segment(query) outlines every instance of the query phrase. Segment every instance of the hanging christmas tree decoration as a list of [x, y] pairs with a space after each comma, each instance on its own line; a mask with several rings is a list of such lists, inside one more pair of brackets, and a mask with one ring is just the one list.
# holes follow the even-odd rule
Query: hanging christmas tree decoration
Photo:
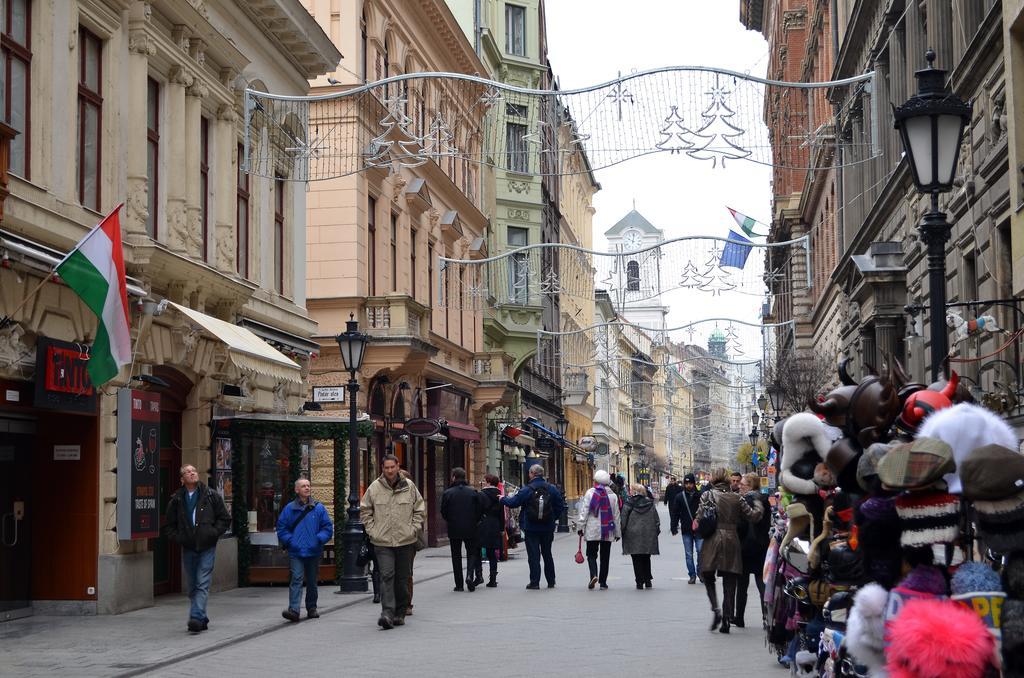
[[726, 329], [726, 348], [728, 353], [732, 355], [743, 355], [742, 344], [738, 336], [736, 326], [730, 322]]
[[700, 274], [698, 270], [692, 261], [688, 261], [682, 271], [679, 286], [683, 288], [688, 288], [699, 287], [701, 283]]
[[549, 270], [540, 283], [540, 293], [547, 295], [556, 295], [562, 292], [558, 274], [554, 270]]
[[678, 111], [678, 107], [673, 105], [660, 130], [662, 140], [655, 145], [656, 148], [667, 151], [674, 154], [694, 148], [694, 144], [690, 139], [693, 135]]
[[711, 104], [701, 113], [705, 120], [704, 125], [693, 133], [702, 140], [696, 142], [692, 148], [686, 151], [688, 156], [702, 160], [711, 160], [713, 168], [716, 167], [719, 159], [723, 168], [727, 158], [741, 159], [750, 156], [751, 152], [734, 142], [733, 139], [744, 136], [746, 131], [734, 125], [728, 120], [735, 116], [735, 112], [726, 105], [726, 98], [731, 92], [719, 84], [717, 75], [715, 85], [706, 94], [711, 98]]
[[410, 132], [411, 118], [405, 114], [406, 98], [400, 94], [384, 101], [386, 113], [379, 123], [383, 130], [370, 141], [367, 158], [364, 163], [369, 167], [381, 168], [388, 167], [391, 174], [397, 173], [399, 167], [415, 167], [423, 164], [427, 159], [421, 155], [421, 140]]
[[427, 157], [432, 157], [436, 160], [441, 157], [458, 156], [459, 152], [453, 141], [455, 136], [441, 111], [437, 111], [429, 126], [423, 141], [423, 154]]

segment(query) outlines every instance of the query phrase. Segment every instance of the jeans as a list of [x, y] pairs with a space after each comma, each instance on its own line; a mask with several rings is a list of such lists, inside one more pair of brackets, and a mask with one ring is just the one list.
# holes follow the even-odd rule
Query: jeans
[[630, 556], [632, 558], [635, 580], [638, 585], [647, 584], [652, 581], [651, 562], [651, 554], [634, 554]]
[[544, 562], [544, 573], [547, 583], [552, 586], [555, 584], [555, 568], [551, 550], [554, 531], [545, 531], [543, 532], [525, 532], [525, 544], [527, 552], [531, 585], [539, 585], [541, 573], [540, 559], [542, 555]]
[[294, 556], [289, 559], [290, 571], [289, 598], [289, 610], [298, 611], [304, 582], [306, 587], [305, 606], [307, 611], [316, 609], [318, 597], [318, 578], [321, 556], [303, 558]]
[[411, 593], [409, 587], [409, 581], [412, 575], [412, 565], [415, 554], [415, 543], [399, 547], [375, 546], [377, 562], [380, 567], [382, 614], [393, 619], [404, 617], [411, 599]]
[[190, 609], [189, 618], [204, 622], [208, 621], [206, 610], [215, 559], [216, 548], [212, 547], [202, 551], [196, 551], [183, 546], [182, 551], [183, 572], [186, 579], [186, 584], [191, 605]]
[[[699, 560], [703, 543], [703, 539], [692, 534], [683, 532], [681, 536], [683, 541], [685, 558], [688, 575], [691, 579], [697, 576], [696, 564]], [[696, 560], [693, 554], [696, 548]]]
[[464, 544], [466, 552], [466, 577], [471, 583], [480, 569], [481, 556], [478, 538], [464, 539], [450, 538], [450, 548], [454, 579], [456, 588], [462, 588], [464, 583], [463, 575], [462, 552]]
[[[591, 579], [597, 577], [599, 584], [606, 585], [609, 567], [611, 545], [610, 541], [596, 540], [590, 541], [589, 539], [586, 543], [586, 555]], [[600, 567], [598, 567], [598, 557], [600, 557]]]

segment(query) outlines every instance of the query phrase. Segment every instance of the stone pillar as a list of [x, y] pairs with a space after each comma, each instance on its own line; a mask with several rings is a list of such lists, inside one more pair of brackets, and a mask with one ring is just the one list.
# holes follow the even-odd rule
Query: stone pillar
[[131, 10], [128, 63], [127, 69], [128, 79], [121, 96], [127, 99], [126, 110], [133, 112], [125, 117], [123, 123], [127, 129], [127, 191], [124, 228], [126, 232], [126, 240], [138, 242], [147, 241], [146, 222], [148, 215], [148, 175], [146, 145], [147, 131], [147, 100], [148, 58], [156, 54], [155, 43], [146, 31], [148, 20], [148, 5], [138, 3]]
[[953, 43], [954, 49], [953, 56], [955, 64], [961, 60], [978, 29], [983, 17], [983, 9], [981, 0], [953, 0], [953, 17], [956, 22], [956, 27], [953, 31]]
[[880, 364], [877, 357], [877, 351], [874, 326], [870, 324], [861, 325], [860, 332], [860, 344], [862, 361], [861, 370], [862, 376], [866, 375], [868, 365], [878, 369]]
[[[900, 26], [891, 32], [889, 41], [890, 77], [890, 89], [891, 104], [900, 105], [908, 99], [910, 94], [907, 77], [906, 38], [904, 27]], [[891, 125], [886, 125], [887, 134], [894, 135]], [[888, 110], [887, 103], [883, 101], [883, 105]]]
[[[896, 354], [897, 338], [896, 334], [897, 318], [889, 316], [884, 316], [875, 318], [875, 340], [879, 356], [884, 360], [889, 361]], [[880, 365], [877, 366], [881, 369]]]
[[187, 250], [186, 197], [186, 148], [194, 144], [186, 135], [185, 91], [194, 83], [194, 76], [179, 64], [171, 68], [165, 90], [165, 125], [161, 137], [167, 140], [163, 145], [162, 178], [167, 177], [165, 182], [167, 199], [164, 214], [164, 227], [160, 240], [166, 243], [172, 250], [183, 252]]
[[[927, 34], [928, 46], [935, 50], [937, 56], [934, 67], [948, 70], [952, 70], [956, 63], [953, 48], [953, 32], [951, 0], [927, 0], [926, 4], [927, 12]], [[959, 25], [956, 30], [962, 30]]]
[[202, 100], [208, 93], [208, 88], [196, 77], [191, 86], [186, 90], [185, 111], [185, 164], [182, 172], [185, 176], [186, 186], [186, 249], [189, 255], [196, 258], [203, 258], [207, 244], [204, 239], [201, 210], [201, 202], [200, 169]]
[[212, 217], [214, 225], [211, 258], [216, 268], [221, 272], [231, 274], [236, 271], [236, 186], [238, 169], [236, 163], [236, 143], [235, 126], [238, 116], [233, 105], [221, 105], [217, 112], [214, 137], [211, 144], [212, 159], [211, 176], [214, 183], [214, 191], [218, 198], [215, 202], [215, 213]]
[[919, 4], [921, 0], [907, 0], [907, 6], [905, 18], [906, 58], [908, 87], [911, 92], [916, 91], [916, 83], [913, 73], [926, 66], [925, 53], [927, 48], [924, 27], [924, 17]]

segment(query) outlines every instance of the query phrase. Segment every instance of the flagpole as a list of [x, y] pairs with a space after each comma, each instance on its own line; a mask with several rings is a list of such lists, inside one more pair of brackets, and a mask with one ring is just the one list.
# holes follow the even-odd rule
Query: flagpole
[[4, 329], [13, 322], [14, 317], [39, 291], [52, 277], [58, 268], [92, 236], [106, 221], [109, 218], [123, 207], [124, 203], [120, 203], [95, 226], [89, 231], [85, 237], [76, 244], [49, 272], [44, 275], [38, 285], [9, 313], [0, 318], [0, 329]]

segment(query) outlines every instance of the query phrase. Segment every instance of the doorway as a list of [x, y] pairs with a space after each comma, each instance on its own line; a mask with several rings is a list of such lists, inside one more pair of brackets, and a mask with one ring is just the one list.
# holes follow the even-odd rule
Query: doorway
[[31, 459], [36, 422], [30, 419], [5, 418], [0, 418], [0, 498], [0, 622], [31, 615], [32, 581], [32, 549], [29, 513], [31, 509], [30, 483]]
[[[180, 546], [163, 536], [163, 529], [167, 522], [166, 508], [173, 494], [181, 486], [180, 469], [182, 462], [182, 414], [187, 406], [187, 398], [193, 386], [191, 381], [178, 371], [166, 366], [154, 366], [153, 374], [168, 383], [168, 387], [159, 390], [161, 419], [159, 439], [159, 471], [158, 502], [161, 532], [160, 536], [149, 540], [149, 547], [153, 554], [153, 590], [155, 596], [181, 592], [181, 555]], [[201, 474], [207, 469], [197, 468]]]

